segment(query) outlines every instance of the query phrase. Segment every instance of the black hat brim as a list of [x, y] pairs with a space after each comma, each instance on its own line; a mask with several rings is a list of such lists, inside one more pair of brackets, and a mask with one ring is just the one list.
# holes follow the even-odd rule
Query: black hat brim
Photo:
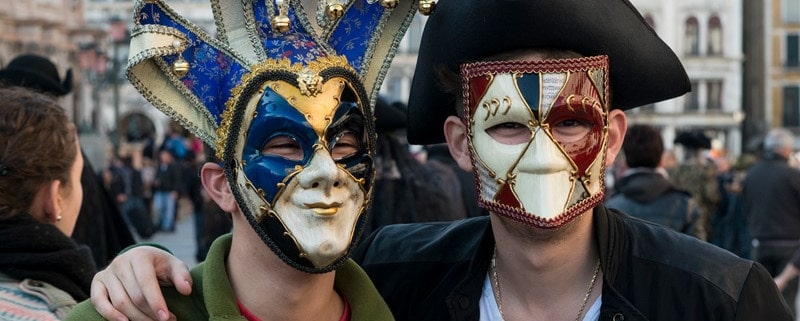
[[455, 114], [455, 102], [461, 95], [445, 92], [438, 83], [436, 70], [442, 68], [457, 74], [460, 63], [478, 61], [497, 54], [518, 50], [540, 48], [571, 50], [585, 56], [608, 55], [610, 62], [611, 109], [627, 109], [679, 96], [691, 90], [690, 81], [678, 57], [657, 35], [644, 20], [637, 10], [626, 0], [439, 0], [435, 13], [428, 18], [423, 35], [408, 104], [408, 139], [412, 144], [427, 144], [444, 142], [442, 126], [446, 117]]
[[391, 131], [406, 127], [406, 118], [407, 120], [406, 110], [401, 107], [403, 106], [396, 104], [390, 104], [380, 97], [377, 101], [375, 109], [376, 127], [376, 131], [381, 132]]
[[16, 69], [4, 69], [0, 70], [0, 85], [11, 86], [16, 86], [30, 88], [42, 92], [58, 96], [62, 96], [68, 94], [71, 90], [71, 88], [67, 88], [47, 77], [41, 75], [35, 71], [15, 68]]

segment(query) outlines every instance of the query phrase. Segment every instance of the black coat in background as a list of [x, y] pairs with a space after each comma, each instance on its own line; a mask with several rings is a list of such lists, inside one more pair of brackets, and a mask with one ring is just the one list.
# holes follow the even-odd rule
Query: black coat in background
[[81, 183], [83, 187], [83, 201], [72, 237], [77, 243], [86, 245], [91, 249], [93, 258], [98, 268], [103, 268], [123, 249], [135, 243], [134, 239], [112, 198], [105, 188], [101, 179], [96, 173], [85, 154], [82, 150], [84, 160], [84, 166], [81, 178]]

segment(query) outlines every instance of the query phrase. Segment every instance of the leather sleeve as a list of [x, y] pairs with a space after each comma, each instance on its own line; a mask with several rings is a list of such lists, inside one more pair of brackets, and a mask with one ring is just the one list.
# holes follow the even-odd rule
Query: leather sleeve
[[743, 286], [740, 297], [737, 301], [739, 305], [737, 308], [736, 320], [747, 321], [760, 320], [791, 321], [793, 320], [788, 307], [784, 301], [772, 278], [766, 270], [761, 264], [754, 262], [749, 274]]

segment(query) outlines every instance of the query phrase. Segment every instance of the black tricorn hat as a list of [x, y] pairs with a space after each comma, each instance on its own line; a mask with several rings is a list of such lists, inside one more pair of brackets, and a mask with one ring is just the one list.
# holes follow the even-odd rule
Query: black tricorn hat
[[0, 69], [0, 84], [8, 86], [15, 86], [26, 87], [56, 96], [63, 96], [70, 92], [72, 88], [72, 73], [71, 69], [67, 71], [63, 81], [60, 80], [57, 68], [50, 60], [44, 57], [33, 54], [23, 54], [15, 58], [9, 63], [5, 69]]
[[406, 126], [406, 120], [407, 120], [405, 103], [397, 102], [389, 104], [384, 97], [378, 97], [375, 108], [375, 114], [376, 122], [375, 124], [377, 132], [385, 132], [407, 127]]
[[674, 144], [679, 144], [691, 149], [711, 149], [711, 139], [702, 132], [703, 131], [695, 130], [692, 131], [685, 131], [678, 134], [674, 140]]
[[442, 124], [447, 116], [455, 114], [455, 102], [461, 95], [446, 92], [440, 85], [435, 71], [442, 68], [457, 74], [461, 63], [478, 61], [497, 54], [519, 50], [539, 48], [569, 50], [585, 56], [608, 55], [610, 63], [611, 108], [623, 110], [679, 96], [691, 90], [691, 85], [685, 70], [675, 53], [662, 41], [628, 0], [440, 0], [434, 13], [429, 17], [423, 34], [408, 106], [408, 137], [410, 143], [423, 144], [443, 142]]

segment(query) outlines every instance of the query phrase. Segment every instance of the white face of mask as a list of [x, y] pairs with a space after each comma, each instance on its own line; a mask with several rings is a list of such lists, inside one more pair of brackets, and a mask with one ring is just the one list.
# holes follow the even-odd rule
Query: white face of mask
[[463, 81], [468, 85], [464, 101], [466, 106], [474, 168], [479, 182], [479, 201], [490, 210], [523, 223], [542, 228], [559, 228], [602, 201], [605, 147], [607, 134], [606, 79], [607, 61], [605, 57], [586, 58], [530, 62], [515, 61], [466, 64], [462, 67]]

